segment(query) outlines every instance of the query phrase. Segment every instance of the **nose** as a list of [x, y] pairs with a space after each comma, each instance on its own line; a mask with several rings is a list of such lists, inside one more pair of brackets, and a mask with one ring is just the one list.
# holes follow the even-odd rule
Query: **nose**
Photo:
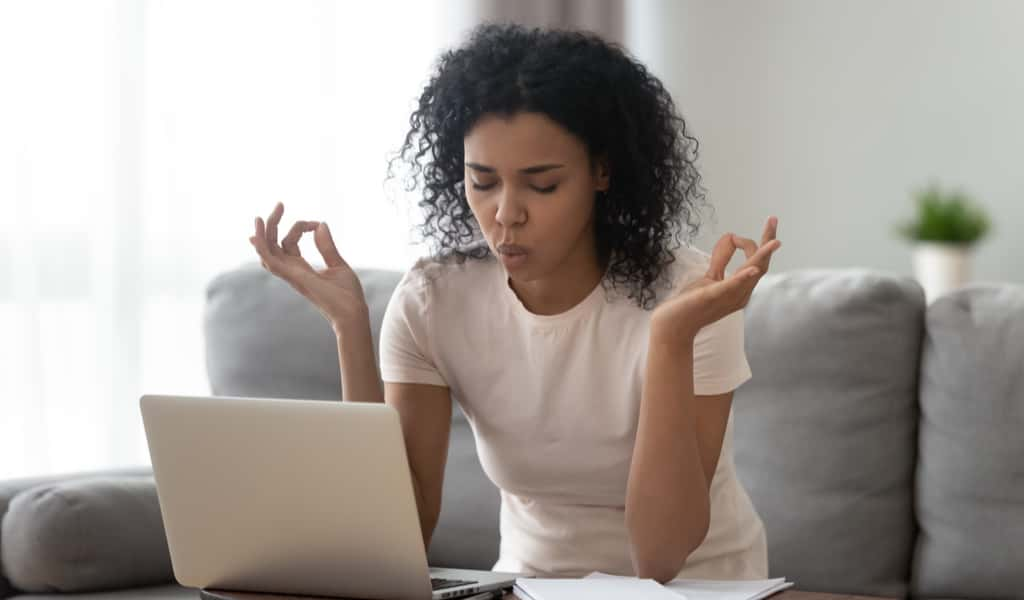
[[526, 207], [514, 190], [510, 190], [511, 186], [506, 186], [498, 198], [498, 207], [495, 219], [501, 225], [509, 228], [521, 224], [526, 221]]

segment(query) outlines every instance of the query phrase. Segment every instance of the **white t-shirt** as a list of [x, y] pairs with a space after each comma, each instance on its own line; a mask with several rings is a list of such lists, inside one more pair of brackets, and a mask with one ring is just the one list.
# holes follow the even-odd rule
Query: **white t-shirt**
[[[448, 386], [471, 424], [483, 470], [500, 490], [500, 554], [494, 569], [538, 576], [578, 577], [595, 571], [634, 576], [624, 517], [627, 480], [636, 434], [645, 367], [651, 314], [619, 291], [606, 292], [600, 284], [580, 303], [559, 315], [538, 315], [528, 311], [510, 287], [504, 267], [493, 257], [459, 263], [421, 259], [402, 277], [385, 311], [380, 340], [382, 380]], [[731, 415], [711, 488], [711, 519], [707, 537], [688, 559], [678, 577], [732, 579], [767, 578], [767, 554], [764, 527], [734, 472]], [[734, 389], [752, 376], [744, 353], [743, 314], [738, 311], [700, 331], [694, 343], [694, 388], [697, 395], [720, 394]], [[674, 290], [707, 272], [708, 254], [684, 245], [671, 268]]]

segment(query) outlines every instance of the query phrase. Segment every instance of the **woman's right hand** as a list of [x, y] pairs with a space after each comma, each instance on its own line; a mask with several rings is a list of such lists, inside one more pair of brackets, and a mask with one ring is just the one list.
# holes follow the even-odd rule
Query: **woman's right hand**
[[[255, 217], [255, 235], [249, 238], [260, 257], [263, 267], [271, 273], [287, 282], [300, 293], [312, 302], [336, 330], [351, 319], [365, 318], [368, 311], [362, 286], [356, 274], [338, 252], [326, 223], [315, 221], [297, 221], [278, 245], [278, 225], [284, 211], [283, 203], [277, 203], [265, 225], [261, 217]], [[301, 255], [298, 243], [304, 233], [313, 231], [316, 245], [326, 264], [326, 269], [316, 271]]]

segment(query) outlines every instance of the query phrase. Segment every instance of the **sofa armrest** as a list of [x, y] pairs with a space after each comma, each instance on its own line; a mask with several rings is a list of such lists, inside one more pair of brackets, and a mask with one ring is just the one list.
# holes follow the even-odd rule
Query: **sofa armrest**
[[[18, 478], [0, 481], [0, 557], [3, 552], [3, 529], [2, 524], [11, 502], [21, 492], [40, 486], [81, 479], [87, 479], [130, 476], [152, 476], [152, 469], [148, 466], [140, 466], [112, 469], [74, 472], [50, 475]], [[0, 560], [0, 598], [5, 598], [19, 592], [7, 579], [4, 564]]]

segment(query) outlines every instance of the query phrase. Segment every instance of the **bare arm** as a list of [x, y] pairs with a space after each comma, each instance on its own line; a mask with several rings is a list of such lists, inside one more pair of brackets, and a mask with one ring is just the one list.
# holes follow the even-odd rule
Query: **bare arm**
[[[440, 513], [442, 481], [447, 452], [451, 413], [450, 394], [447, 387], [412, 384], [388, 384], [385, 389], [378, 374], [371, 334], [369, 312], [360, 280], [338, 251], [326, 223], [315, 221], [297, 221], [278, 245], [278, 226], [284, 210], [284, 205], [278, 202], [265, 224], [260, 216], [255, 219], [255, 234], [249, 240], [256, 250], [265, 269], [285, 281], [312, 302], [333, 327], [337, 340], [343, 397], [355, 402], [384, 402], [395, 407], [399, 413], [425, 548], [429, 546], [430, 539]], [[303, 234], [311, 231], [327, 268], [315, 269], [302, 257], [299, 242]]]
[[732, 392], [716, 396], [695, 396], [693, 390], [692, 348], [669, 345], [652, 340], [649, 352], [637, 435], [628, 483], [626, 517], [634, 566], [638, 576], [653, 578], [663, 583], [675, 577], [687, 558], [704, 541], [710, 522], [710, 487], [720, 454], [731, 405]]
[[[627, 488], [625, 516], [636, 574], [663, 582], [672, 578], [705, 537], [710, 523], [710, 487], [719, 456], [731, 406], [732, 392], [695, 398], [693, 363], [696, 336], [702, 328], [744, 308], [761, 276], [767, 271], [772, 253], [782, 245], [776, 238], [777, 220], [773, 216], [767, 221], [760, 248], [753, 240], [727, 233], [716, 244], [706, 273], [658, 306], [651, 317], [651, 332], [637, 434]], [[741, 269], [726, 279], [725, 268], [737, 248], [742, 248], [748, 259]]]
[[354, 316], [332, 324], [336, 335], [341, 377], [342, 395], [345, 400], [356, 402], [385, 402], [384, 393], [375, 362], [368, 310], [364, 305], [361, 310], [355, 312]]
[[692, 350], [688, 356], [653, 340], [649, 349], [637, 434], [628, 482], [625, 515], [634, 566], [637, 576], [653, 578], [663, 583], [673, 578], [689, 555], [705, 537], [710, 519], [709, 481], [703, 468], [698, 443], [692, 369]]
[[430, 541], [440, 515], [444, 472], [447, 456], [451, 416], [450, 388], [432, 385], [387, 383], [382, 387], [375, 363], [368, 313], [333, 326], [337, 336], [343, 395], [349, 402], [385, 402], [399, 412], [425, 549], [429, 548]]
[[416, 496], [424, 542], [424, 549], [428, 548], [441, 511], [443, 481], [448, 450], [452, 411], [449, 388], [435, 385], [386, 383], [386, 403], [396, 408], [399, 413]]

